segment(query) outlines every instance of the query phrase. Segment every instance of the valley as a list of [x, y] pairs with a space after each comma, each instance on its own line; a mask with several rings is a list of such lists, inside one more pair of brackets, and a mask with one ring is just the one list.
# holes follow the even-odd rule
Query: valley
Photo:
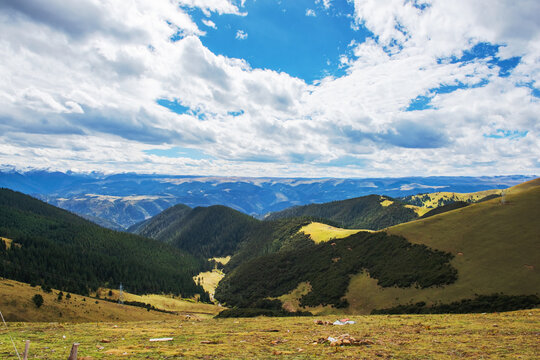
[[[0, 330], [0, 353], [10, 354], [6, 335], [24, 336], [42, 347], [35, 358], [47, 358], [51, 352], [63, 352], [70, 341], [82, 343], [80, 354], [91, 360], [123, 355], [133, 359], [166, 356], [205, 356], [225, 358], [267, 357], [308, 358], [322, 355], [336, 357], [401, 357], [414, 352], [426, 357], [451, 358], [458, 356], [498, 358], [514, 353], [526, 357], [538, 349], [532, 341], [539, 322], [539, 250], [540, 178], [507, 188], [468, 193], [432, 193], [400, 198], [376, 195], [289, 208], [260, 220], [226, 206], [191, 207], [180, 203], [130, 227], [132, 234], [105, 229], [80, 217], [27, 196], [8, 190], [0, 190], [0, 269], [4, 277], [0, 282], [0, 307], [11, 330]], [[331, 346], [325, 339], [345, 334], [366, 343], [357, 347]], [[314, 315], [323, 323], [347, 316], [358, 323], [346, 328], [314, 325]], [[493, 314], [369, 315], [375, 313], [502, 312]], [[55, 332], [69, 328], [69, 337], [58, 339], [42, 336], [40, 331]], [[171, 343], [145, 344], [153, 337], [173, 337]], [[486, 339], [486, 320], [497, 325]], [[119, 289], [109, 285], [124, 283], [121, 306]], [[84, 262], [62, 250], [71, 249], [70, 254], [85, 254]], [[98, 322], [91, 332], [87, 332], [88, 321]], [[69, 262], [82, 263], [65, 273]], [[484, 344], [471, 350], [474, 338]], [[34, 296], [41, 295], [43, 305], [34, 303]], [[506, 341], [506, 347], [492, 347], [498, 341]], [[454, 340], [440, 340], [451, 333]], [[89, 265], [98, 261], [100, 270]], [[506, 331], [498, 332], [500, 326], [508, 326]]]

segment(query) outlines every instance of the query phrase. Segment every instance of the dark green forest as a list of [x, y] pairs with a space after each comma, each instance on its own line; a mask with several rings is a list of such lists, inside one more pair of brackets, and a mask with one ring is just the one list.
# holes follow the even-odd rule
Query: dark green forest
[[490, 295], [479, 295], [472, 299], [465, 299], [447, 304], [436, 304], [428, 307], [425, 302], [420, 302], [413, 304], [407, 304], [385, 309], [377, 309], [372, 311], [372, 314], [433, 314], [456, 313], [472, 313], [495, 312], [501, 312], [535, 308], [540, 305], [540, 298], [536, 295], [515, 295], [494, 294]]
[[309, 282], [312, 288], [311, 292], [301, 298], [301, 306], [332, 305], [336, 307], [348, 307], [347, 301], [343, 299], [350, 281], [350, 276], [365, 270], [384, 287], [396, 286], [401, 287], [417, 286], [422, 288], [449, 284], [457, 280], [457, 271], [448, 263], [452, 258], [451, 254], [431, 249], [423, 245], [412, 244], [402, 237], [380, 233], [360, 232], [349, 237], [331, 242], [317, 244], [311, 243], [296, 249], [287, 249], [250, 259], [242, 263], [229, 273], [220, 283], [216, 291], [215, 298], [229, 306], [250, 307], [259, 300], [269, 297], [276, 297], [289, 292], [296, 288], [301, 282]]
[[181, 204], [173, 207], [139, 225], [132, 227], [130, 231], [173, 245], [194, 255], [206, 258], [226, 256], [234, 254], [239, 245], [254, 228], [258, 226], [259, 221], [252, 217], [230, 208], [218, 205], [207, 207], [198, 207], [193, 209]]
[[[312, 217], [330, 220], [339, 227], [353, 229], [363, 229], [378, 230], [401, 223], [410, 221], [417, 218], [417, 214], [412, 209], [404, 207], [407, 205], [399, 200], [384, 196], [374, 195], [367, 196], [321, 204], [313, 204], [289, 208], [282, 211], [270, 214], [265, 220], [273, 220], [285, 218], [304, 217]], [[390, 206], [382, 206], [380, 202], [384, 200], [389, 200], [393, 202]]]
[[0, 189], [0, 236], [14, 240], [9, 250], [3, 241], [0, 241], [0, 276], [32, 284], [44, 285], [66, 291], [84, 295], [100, 286], [115, 287], [122, 283], [127, 291], [134, 293], [171, 293], [191, 296], [197, 293], [202, 294], [202, 299], [208, 299], [202, 288], [193, 282], [192, 276], [209, 268], [210, 264], [203, 260], [161, 242], [126, 233], [118, 232], [100, 227], [71, 213], [47, 204], [24, 194], [5, 189]]

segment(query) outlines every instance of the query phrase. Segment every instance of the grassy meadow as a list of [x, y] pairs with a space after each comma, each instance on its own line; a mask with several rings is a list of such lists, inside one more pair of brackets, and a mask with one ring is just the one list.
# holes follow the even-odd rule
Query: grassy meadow
[[[79, 359], [178, 359], [182, 358], [205, 359], [271, 359], [275, 358], [292, 359], [391, 359], [536, 359], [540, 353], [540, 309], [503, 313], [463, 315], [388, 315], [356, 316], [351, 317], [357, 324], [343, 326], [317, 325], [314, 320], [334, 321], [337, 317], [222, 319], [187, 319], [183, 318], [137, 322], [69, 323], [9, 323], [9, 330], [0, 329], [0, 359], [16, 358], [9, 337], [22, 349], [25, 340], [31, 340], [30, 359], [56, 359], [67, 358], [72, 343], [79, 342]], [[320, 339], [336, 338], [346, 333], [362, 343], [358, 346], [332, 346]], [[149, 342], [151, 338], [173, 337], [171, 342]]]
[[[104, 297], [108, 297], [108, 289], [99, 290], [100, 299], [73, 294], [70, 294], [70, 299], [66, 297], [67, 293], [63, 293], [62, 301], [57, 299], [59, 291], [53, 289], [51, 293], [44, 292], [39, 286], [33, 287], [27, 284], [11, 280], [0, 280], [0, 309], [7, 321], [51, 322], [51, 321], [74, 322], [103, 321], [122, 321], [173, 320], [187, 313], [202, 317], [210, 317], [218, 313], [222, 309], [214, 305], [198, 303], [190, 299], [180, 299], [162, 295], [136, 295], [124, 292], [124, 301], [136, 301], [152, 305], [159, 309], [166, 310], [178, 313], [177, 315], [154, 311], [149, 311], [140, 307], [120, 305], [116, 303], [103, 300]], [[42, 295], [44, 302], [40, 308], [36, 308], [31, 299], [36, 294]], [[113, 289], [111, 299], [118, 299], [118, 291]]]

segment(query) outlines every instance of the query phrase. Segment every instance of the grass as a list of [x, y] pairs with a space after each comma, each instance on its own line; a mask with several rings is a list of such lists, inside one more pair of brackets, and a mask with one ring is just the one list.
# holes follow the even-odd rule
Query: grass
[[309, 235], [312, 240], [316, 243], [326, 242], [335, 239], [339, 239], [344, 238], [362, 231], [374, 232], [371, 230], [349, 229], [344, 229], [335, 227], [325, 224], [317, 222], [311, 222], [311, 223], [301, 228], [299, 231]]
[[212, 299], [218, 284], [225, 275], [221, 270], [217, 269], [213, 269], [212, 271], [204, 272], [199, 273], [198, 275], [194, 276], [194, 280], [196, 283], [200, 283], [204, 290], [208, 292], [211, 296]]
[[403, 304], [424, 301], [429, 304], [439, 301], [447, 303], [465, 298], [474, 298], [475, 294], [488, 295], [500, 292], [509, 295], [539, 294], [540, 288], [540, 277], [538, 273], [540, 266], [540, 250], [539, 245], [540, 223], [538, 219], [540, 211], [540, 179], [507, 190], [505, 198], [506, 202], [503, 206], [500, 198], [494, 199], [431, 217], [402, 224], [386, 229], [388, 233], [404, 236], [409, 242], [424, 244], [432, 248], [446, 251], [455, 255], [452, 264], [458, 271], [458, 280], [452, 285], [424, 289], [410, 288], [382, 288], [365, 272], [354, 276], [349, 287], [347, 298], [351, 306], [350, 311], [354, 313], [368, 313], [375, 308], [385, 308]]
[[[94, 298], [71, 294], [71, 298], [67, 300], [65, 292], [61, 301], [58, 300], [58, 290], [54, 290], [50, 293], [45, 293], [39, 286], [33, 287], [27, 284], [11, 280], [2, 279], [0, 283], [0, 309], [7, 321], [21, 321], [44, 322], [57, 321], [76, 322], [95, 321], [162, 320], [160, 321], [175, 319], [187, 313], [202, 316], [216, 315], [222, 308], [213, 305], [198, 303], [184, 299], [175, 299], [162, 295], [147, 295], [141, 296], [125, 293], [123, 298], [127, 301], [137, 301], [150, 304], [160, 309], [178, 312], [180, 316], [153, 311], [148, 311], [144, 308], [120, 305], [116, 303]], [[44, 303], [38, 310], [30, 299], [37, 293], [43, 297]], [[108, 289], [101, 291], [101, 297], [108, 295]], [[117, 291], [113, 290], [113, 298], [117, 299]]]
[[14, 243], [12, 239], [7, 238], [3, 237], [0, 237], [0, 241], [2, 241], [4, 242], [7, 249], [10, 249], [13, 244], [17, 247], [21, 247], [21, 245], [17, 243]]
[[393, 201], [386, 199], [382, 200], [380, 204], [382, 205], [380, 206], [387, 207], [394, 203]]
[[[80, 324], [58, 323], [9, 323], [9, 330], [0, 329], [0, 358], [16, 358], [9, 337], [10, 335], [21, 350], [26, 339], [30, 340], [30, 359], [58, 359], [67, 357], [72, 343], [79, 342], [79, 359], [110, 359], [117, 358], [140, 359], [275, 359], [344, 359], [348, 358], [361, 359], [454, 359], [458, 358], [479, 359], [535, 359], [540, 352], [540, 309], [507, 313], [463, 315], [404, 315], [354, 316], [350, 318], [357, 324], [344, 326], [316, 325], [313, 320], [334, 321], [337, 317], [297, 318], [206, 319], [198, 321], [191, 319], [179, 319], [164, 321], [87, 323]], [[339, 336], [346, 333], [355, 338], [365, 340], [367, 345], [352, 347], [334, 347], [327, 344], [315, 344], [319, 339]], [[174, 341], [157, 343], [148, 339], [171, 336]]]
[[408, 201], [420, 201], [423, 206], [407, 205], [405, 206], [412, 209], [420, 216], [421, 216], [433, 209], [438, 207], [441, 201], [445, 202], [454, 201], [475, 202], [484, 198], [487, 196], [495, 194], [500, 195], [503, 191], [499, 189], [495, 189], [491, 190], [488, 190], [471, 193], [440, 192], [415, 195], [408, 197]]
[[225, 265], [230, 261], [231, 257], [232, 256], [228, 256], [224, 257], [215, 257], [208, 260], [213, 260], [217, 262], [223, 264], [221, 265]]

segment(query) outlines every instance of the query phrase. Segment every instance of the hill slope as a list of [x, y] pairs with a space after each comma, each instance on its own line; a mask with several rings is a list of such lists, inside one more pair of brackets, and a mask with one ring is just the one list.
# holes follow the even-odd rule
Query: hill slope
[[246, 234], [258, 225], [259, 221], [249, 216], [227, 207], [218, 205], [207, 207], [199, 207], [192, 209], [185, 205], [180, 204], [168, 209], [154, 217], [130, 228], [129, 231], [161, 241], [175, 246], [197, 256], [208, 258], [232, 255], [237, 250], [238, 246], [245, 238]]
[[265, 219], [268, 220], [274, 220], [283, 218], [304, 217], [312, 217], [326, 219], [333, 221], [343, 228], [350, 228], [376, 230], [418, 218], [418, 216], [415, 211], [400, 201], [389, 197], [376, 195], [370, 195], [341, 201], [337, 201], [321, 204], [313, 204], [289, 208], [282, 211], [269, 214]]
[[[302, 249], [288, 249], [252, 258], [231, 271], [218, 286], [215, 297], [232, 305], [252, 306], [267, 297], [292, 300], [289, 304], [313, 306], [328, 304], [340, 307], [349, 304], [346, 311], [350, 313], [368, 313], [373, 310], [420, 302], [431, 304], [444, 304], [496, 293], [513, 296], [538, 294], [540, 290], [540, 279], [538, 272], [540, 259], [540, 179], [507, 189], [504, 196], [388, 228], [381, 232], [371, 233], [360, 232], [345, 238], [309, 245]], [[420, 280], [425, 275], [430, 281]], [[410, 248], [417, 245], [422, 248]]]
[[540, 290], [540, 221], [540, 178], [508, 189], [505, 196], [505, 204], [501, 205], [501, 199], [493, 199], [424, 219], [398, 225], [387, 229], [387, 233], [403, 236], [413, 243], [426, 245], [431, 248], [449, 252], [455, 255], [451, 263], [458, 271], [458, 280], [453, 284], [443, 287], [428, 289], [383, 289], [366, 273], [355, 276], [352, 280], [347, 297], [353, 311], [362, 312], [375, 308], [389, 308], [399, 304], [414, 303], [422, 301], [429, 304], [439, 301], [450, 302], [479, 295], [488, 295], [501, 292], [508, 295], [519, 295], [538, 294]]
[[190, 296], [204, 291], [192, 281], [192, 276], [205, 268], [205, 262], [166, 244], [138, 236], [105, 229], [64, 210], [55, 207], [23, 194], [6, 189], [0, 189], [0, 236], [12, 241], [0, 241], [0, 276], [29, 283], [44, 284], [66, 291], [83, 294], [100, 286], [108, 284], [115, 287], [122, 283], [132, 293], [149, 293], [170, 292]]

